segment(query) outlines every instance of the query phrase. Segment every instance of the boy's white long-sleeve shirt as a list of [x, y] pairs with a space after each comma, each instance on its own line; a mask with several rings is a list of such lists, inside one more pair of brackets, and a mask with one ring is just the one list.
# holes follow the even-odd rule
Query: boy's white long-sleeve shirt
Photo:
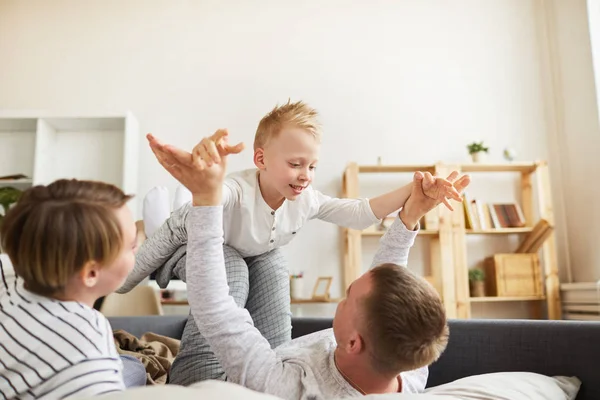
[[[361, 395], [341, 375], [335, 366], [333, 356], [336, 344], [332, 329], [318, 332], [293, 340], [273, 350], [269, 343], [253, 325], [252, 319], [246, 309], [238, 307], [229, 293], [223, 254], [223, 207], [191, 207], [186, 224], [189, 237], [187, 252], [187, 274], [188, 296], [195, 322], [217, 357], [229, 380], [260, 392], [270, 393], [284, 399], [299, 400], [353, 397]], [[414, 242], [417, 232], [409, 230], [397, 219], [381, 240], [381, 244], [373, 263], [377, 265], [384, 262], [406, 265], [410, 248]], [[427, 367], [401, 374], [403, 393], [421, 393], [426, 385], [428, 374]]]
[[[379, 221], [372, 211], [368, 199], [335, 198], [325, 195], [309, 186], [293, 201], [286, 200], [278, 210], [272, 210], [264, 200], [258, 184], [258, 169], [250, 169], [229, 174], [224, 184], [223, 197], [224, 216], [223, 221], [225, 244], [234, 248], [244, 257], [256, 256], [288, 244], [309, 220], [318, 219], [344, 227], [356, 229], [365, 229]], [[191, 207], [190, 203], [184, 207]]]
[[[224, 243], [238, 251], [243, 258], [264, 254], [289, 243], [309, 220], [318, 219], [344, 227], [355, 229], [365, 229], [379, 221], [372, 211], [369, 200], [365, 198], [361, 199], [335, 198], [323, 194], [309, 186], [293, 201], [286, 200], [277, 210], [272, 210], [264, 200], [258, 182], [258, 169], [249, 169], [229, 174], [224, 181], [222, 203], [224, 211], [223, 221]], [[116, 292], [127, 293], [153, 272], [162, 266], [182, 244], [187, 243], [186, 220], [192, 206], [191, 201], [173, 212], [165, 224], [144, 243], [137, 254], [135, 268], [128, 276], [125, 282]]]

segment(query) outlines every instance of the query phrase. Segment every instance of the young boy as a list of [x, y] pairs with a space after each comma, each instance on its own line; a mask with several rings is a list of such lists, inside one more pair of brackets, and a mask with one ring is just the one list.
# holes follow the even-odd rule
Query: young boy
[[[224, 243], [238, 252], [242, 262], [257, 270], [268, 271], [268, 277], [254, 280], [250, 271], [250, 285], [246, 282], [229, 282], [232, 291], [249, 290], [250, 294], [232, 293], [242, 307], [246, 306], [244, 299], [259, 295], [263, 304], [253, 308], [260, 309], [260, 315], [252, 315], [256, 326], [274, 347], [291, 339], [289, 284], [289, 273], [277, 250], [291, 241], [309, 219], [318, 219], [353, 229], [365, 229], [403, 206], [411, 192], [411, 184], [372, 199], [344, 199], [329, 197], [311, 187], [319, 157], [321, 128], [317, 120], [317, 112], [303, 102], [289, 103], [272, 109], [259, 123], [254, 142], [254, 162], [256, 168], [229, 174], [223, 186], [224, 226]], [[192, 205], [190, 201], [184, 206], [177, 209], [155, 233], [150, 235], [140, 248], [134, 269], [118, 292], [125, 293], [155, 271], [168, 279], [156, 280], [165, 286], [173, 275], [185, 280], [185, 244], [188, 240], [184, 222]], [[207, 166], [219, 161], [217, 147], [226, 146], [241, 152], [243, 145], [230, 146], [227, 142], [227, 131], [219, 131], [215, 135], [205, 138], [193, 149], [191, 162], [200, 163]], [[195, 331], [189, 335], [195, 337], [193, 346], [188, 345], [185, 331], [181, 351], [173, 365], [173, 369], [189, 375], [204, 367], [198, 365], [200, 359], [207, 359], [196, 350], [206, 344]], [[437, 178], [434, 186], [426, 192], [428, 196], [442, 200], [451, 207], [445, 198], [460, 199], [460, 195], [447, 180]], [[223, 377], [217, 367], [208, 372], [201, 372], [189, 378], [173, 373], [174, 383], [189, 384], [199, 380]], [[245, 279], [240, 272], [231, 273], [230, 279]], [[147, 135], [150, 143], [158, 141], [151, 135]], [[171, 257], [176, 257], [178, 262], [171, 262]], [[228, 256], [228, 270], [232, 262]], [[178, 367], [185, 360], [185, 368]], [[170, 269], [165, 271], [166, 262]]]
[[[254, 162], [257, 168], [233, 173], [228, 176], [223, 187], [223, 202], [225, 210], [225, 243], [238, 251], [242, 257], [257, 256], [288, 244], [309, 219], [318, 219], [353, 229], [365, 229], [401, 208], [410, 194], [412, 183], [386, 194], [370, 199], [343, 199], [329, 197], [311, 187], [319, 157], [321, 132], [317, 117], [317, 112], [303, 102], [289, 103], [274, 109], [260, 121], [254, 141]], [[178, 206], [177, 215], [170, 216], [169, 223], [161, 226], [156, 235], [150, 230], [148, 243], [141, 247], [138, 257], [144, 258], [145, 251], [152, 251], [157, 258], [148, 264], [137, 262], [134, 269], [118, 292], [123, 293], [129, 291], [163, 264], [166, 257], [170, 256], [180, 245], [186, 243], [183, 221], [191, 205], [190, 198], [181, 210]], [[226, 132], [222, 131], [218, 139], [206, 137], [192, 150], [196, 162], [201, 162], [208, 166], [219, 161], [217, 146], [226, 146]], [[430, 197], [443, 200], [447, 207], [452, 208], [446, 198], [461, 199], [451, 183], [438, 177], [435, 186], [426, 193]], [[149, 134], [149, 140], [157, 140]]]
[[13, 264], [16, 277], [8, 281], [3, 270], [0, 285], [0, 394], [5, 398], [64, 398], [74, 396], [87, 397], [125, 389], [122, 374], [122, 362], [115, 348], [111, 326], [105, 317], [93, 308], [94, 301], [119, 287], [133, 267], [136, 242], [136, 230], [132, 216], [126, 204], [131, 197], [113, 185], [97, 182], [73, 180], [59, 180], [47, 186], [36, 186], [24, 192], [18, 203], [8, 211], [0, 227], [1, 245]]

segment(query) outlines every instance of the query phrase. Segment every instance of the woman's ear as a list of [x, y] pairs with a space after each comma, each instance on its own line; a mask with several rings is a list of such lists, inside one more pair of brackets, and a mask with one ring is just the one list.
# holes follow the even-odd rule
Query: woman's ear
[[93, 287], [98, 283], [100, 266], [96, 261], [88, 261], [81, 270], [79, 275], [83, 285], [89, 288]]

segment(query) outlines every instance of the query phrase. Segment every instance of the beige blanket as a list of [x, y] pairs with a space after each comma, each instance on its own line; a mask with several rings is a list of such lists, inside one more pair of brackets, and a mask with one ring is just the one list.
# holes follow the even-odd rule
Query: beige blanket
[[133, 356], [139, 359], [143, 364], [146, 370], [147, 376], [147, 385], [166, 384], [171, 365], [180, 348], [180, 340], [148, 332], [143, 335], [139, 339], [133, 335], [123, 330], [114, 330], [114, 340], [119, 354], [124, 354]]

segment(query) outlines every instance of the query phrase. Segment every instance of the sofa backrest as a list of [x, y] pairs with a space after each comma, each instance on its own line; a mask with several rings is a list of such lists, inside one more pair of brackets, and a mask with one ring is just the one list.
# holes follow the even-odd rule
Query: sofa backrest
[[[600, 356], [600, 322], [569, 321], [509, 320], [451, 320], [449, 345], [438, 361], [431, 365], [428, 382], [428, 388], [469, 376], [495, 372], [525, 371], [548, 375], [576, 376], [583, 382], [577, 400], [600, 400], [600, 380], [597, 379]], [[138, 337], [147, 332], [151, 332], [180, 339], [188, 316], [171, 316], [125, 317], [111, 317], [109, 320], [113, 329], [122, 329]], [[332, 318], [292, 318], [292, 334], [293, 338], [332, 327]]]

